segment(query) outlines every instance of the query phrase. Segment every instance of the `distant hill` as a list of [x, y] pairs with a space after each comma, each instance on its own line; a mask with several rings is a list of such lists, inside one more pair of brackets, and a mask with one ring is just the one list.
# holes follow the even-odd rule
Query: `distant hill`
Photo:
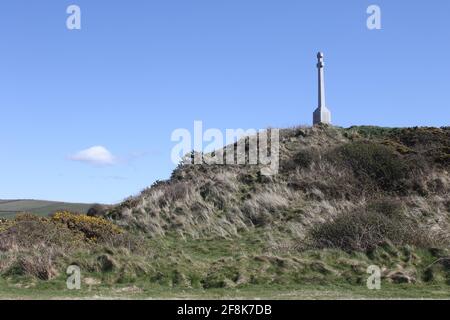
[[32, 213], [37, 215], [46, 216], [55, 212], [65, 210], [80, 213], [86, 213], [93, 204], [73, 203], [57, 202], [53, 201], [33, 200], [0, 200], [0, 218], [9, 218], [13, 217], [19, 213], [25, 212]]

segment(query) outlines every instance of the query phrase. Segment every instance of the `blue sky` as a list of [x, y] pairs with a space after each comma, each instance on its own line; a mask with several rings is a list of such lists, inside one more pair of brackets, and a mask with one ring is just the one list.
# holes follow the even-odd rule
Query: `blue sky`
[[[33, 1], [2, 1], [0, 16], [1, 57], [0, 62], [1, 153], [0, 162], [0, 199], [26, 198], [113, 203], [138, 192], [156, 180], [168, 178], [174, 166], [170, 158], [172, 146], [171, 133], [178, 128], [193, 129], [193, 120], [202, 120], [207, 129], [284, 127], [311, 123], [313, 111], [317, 105], [316, 51], [324, 50], [326, 66], [327, 105], [332, 111], [334, 124], [342, 126], [368, 124], [384, 126], [449, 126], [450, 112], [450, 4], [448, 0], [417, 1], [357, 0], [336, 1], [260, 0], [111, 0]], [[81, 7], [83, 29], [70, 31], [66, 27], [66, 8], [73, 3]], [[382, 15], [382, 30], [368, 30], [366, 8], [372, 4], [380, 5]], [[98, 164], [79, 161], [90, 147], [102, 147], [103, 156], [112, 161]]]

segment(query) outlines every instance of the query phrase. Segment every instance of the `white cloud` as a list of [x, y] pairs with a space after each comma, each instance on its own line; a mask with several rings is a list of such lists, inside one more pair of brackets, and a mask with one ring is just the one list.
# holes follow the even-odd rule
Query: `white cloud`
[[75, 161], [83, 162], [94, 165], [101, 166], [113, 165], [117, 163], [117, 159], [109, 150], [102, 146], [93, 146], [93, 147], [80, 151], [73, 155], [69, 157], [70, 160]]

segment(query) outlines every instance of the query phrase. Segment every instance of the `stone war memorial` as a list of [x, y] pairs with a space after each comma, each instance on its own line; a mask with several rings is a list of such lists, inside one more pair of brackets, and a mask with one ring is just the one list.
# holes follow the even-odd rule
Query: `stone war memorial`
[[313, 125], [322, 124], [331, 124], [331, 114], [330, 110], [326, 106], [325, 92], [324, 73], [324, 55], [321, 51], [317, 54], [318, 64], [317, 62], [318, 74], [318, 105], [317, 109], [313, 112]]

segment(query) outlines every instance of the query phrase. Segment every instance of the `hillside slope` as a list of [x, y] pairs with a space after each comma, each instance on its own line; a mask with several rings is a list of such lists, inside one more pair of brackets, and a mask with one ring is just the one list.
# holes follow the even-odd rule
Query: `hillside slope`
[[181, 165], [174, 171], [170, 180], [156, 183], [136, 197], [131, 197], [105, 214], [121, 225], [139, 229], [152, 236], [174, 233], [193, 238], [212, 235], [226, 237], [238, 235], [242, 231], [257, 229], [280, 232], [296, 239], [302, 239], [311, 228], [346, 213], [373, 211], [396, 211], [418, 226], [423, 226], [447, 237], [449, 233], [450, 212], [450, 128], [407, 128], [353, 127], [348, 129], [326, 126], [285, 129], [280, 131], [280, 174], [271, 177], [261, 176], [259, 166], [245, 165]]
[[[103, 217], [94, 217], [63, 212], [46, 218], [26, 214], [7, 221], [0, 220], [0, 292], [21, 286], [21, 293], [28, 294], [28, 282], [35, 283], [44, 291], [55, 287], [59, 296], [65, 287], [67, 266], [77, 264], [93, 285], [85, 286], [87, 295], [97, 294], [106, 288], [111, 292], [134, 292], [145, 297], [163, 296], [182, 289], [182, 295], [203, 293], [205, 297], [239, 295], [245, 290], [252, 292], [252, 297], [290, 296], [294, 290], [303, 295], [308, 287], [318, 291], [317, 296], [329, 298], [330, 289], [341, 297], [417, 297], [448, 297], [450, 278], [450, 176], [450, 128], [416, 128], [394, 129], [371, 127], [341, 128], [320, 126], [280, 130], [280, 173], [269, 177], [261, 175], [259, 167], [250, 165], [179, 165], [168, 181], [159, 182], [135, 196], [114, 207], [97, 206], [89, 214]], [[379, 265], [384, 290], [367, 291], [366, 284], [368, 266]]]

